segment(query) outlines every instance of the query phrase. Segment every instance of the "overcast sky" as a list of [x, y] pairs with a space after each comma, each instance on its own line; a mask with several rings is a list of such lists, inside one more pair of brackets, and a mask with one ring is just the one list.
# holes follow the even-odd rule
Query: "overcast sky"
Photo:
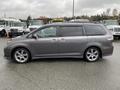
[[[0, 0], [0, 17], [3, 17], [5, 13], [7, 17], [24, 18], [25, 18], [29, 15], [31, 15], [33, 17], [46, 16], [51, 17], [68, 16], [72, 16], [72, 0]], [[115, 8], [120, 9], [120, 0], [75, 0], [75, 15], [92, 15], [101, 13], [104, 10], [108, 8]]]

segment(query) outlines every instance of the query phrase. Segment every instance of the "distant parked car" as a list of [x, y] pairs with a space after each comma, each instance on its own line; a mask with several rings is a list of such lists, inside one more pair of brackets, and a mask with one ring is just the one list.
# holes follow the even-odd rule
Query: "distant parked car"
[[43, 20], [30, 20], [30, 24], [27, 31], [29, 31], [29, 32], [37, 29], [41, 27], [41, 25], [42, 27], [44, 23]]
[[22, 22], [18, 19], [12, 18], [0, 18], [0, 24], [1, 28], [0, 26], [0, 32], [1, 30], [5, 32], [4, 35], [5, 37], [7, 34], [7, 37], [11, 37], [18, 36], [23, 34], [24, 31], [25, 33], [24, 24], [26, 24]]
[[5, 46], [4, 53], [5, 57], [11, 58], [12, 59], [19, 63], [24, 63], [30, 61], [31, 59], [46, 58], [58, 58], [65, 57], [63, 58], [70, 57], [74, 57], [85, 58], [87, 61], [92, 62], [96, 61], [103, 57], [103, 56], [110, 55], [113, 53], [113, 47], [112, 43], [113, 37], [111, 34], [103, 25], [97, 24], [83, 23], [85, 24], [75, 23], [62, 23], [60, 24], [52, 24], [46, 25], [26, 35], [20, 37], [14, 38], [11, 42], [10, 41], [6, 47]]
[[6, 30], [5, 30], [3, 25], [0, 25], [0, 37], [5, 37], [6, 35]]
[[87, 19], [73, 19], [68, 22], [72, 23], [89, 23], [91, 22]]
[[54, 19], [49, 22], [50, 23], [62, 23], [66, 21], [63, 19]]
[[110, 30], [114, 37], [119, 37], [120, 39], [120, 26], [117, 20], [103, 20], [103, 24], [107, 27], [108, 30]]
[[120, 38], [120, 25], [110, 25], [106, 27], [108, 28], [106, 29], [109, 29], [113, 35], [115, 37], [113, 38], [118, 37]]

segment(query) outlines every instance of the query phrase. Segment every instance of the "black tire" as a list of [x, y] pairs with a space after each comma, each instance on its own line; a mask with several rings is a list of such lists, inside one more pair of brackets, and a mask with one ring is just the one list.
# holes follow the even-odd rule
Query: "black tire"
[[[89, 48], [85, 51], [84, 56], [85, 60], [89, 62], [95, 62], [99, 60], [100, 58], [100, 50], [98, 48], [94, 47], [91, 47]], [[90, 50], [91, 52], [92, 53], [91, 49], [92, 51], [93, 49], [93, 53], [95, 54], [91, 54], [90, 55]], [[95, 52], [96, 52], [97, 53], [95, 53]]]
[[6, 35], [6, 30], [4, 28], [1, 32], [1, 37], [5, 37]]
[[118, 38], [120, 41], [120, 36]]
[[[16, 62], [21, 64], [26, 63], [31, 60], [31, 55], [29, 51], [27, 49], [23, 48], [18, 48], [14, 50], [13, 53], [13, 60]], [[19, 57], [17, 57], [18, 54]], [[24, 52], [22, 52], [23, 50]], [[18, 53], [19, 51], [19, 55]], [[20, 54], [21, 51], [21, 55]], [[23, 53], [23, 56], [22, 54]], [[25, 57], [25, 55], [26, 55], [26, 56]]]

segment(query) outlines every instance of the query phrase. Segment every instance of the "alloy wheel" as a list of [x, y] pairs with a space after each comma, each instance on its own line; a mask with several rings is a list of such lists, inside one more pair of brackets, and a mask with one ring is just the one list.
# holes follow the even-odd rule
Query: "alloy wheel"
[[89, 48], [86, 52], [86, 59], [91, 62], [95, 61], [99, 59], [100, 53], [98, 49], [93, 47], [94, 48]]

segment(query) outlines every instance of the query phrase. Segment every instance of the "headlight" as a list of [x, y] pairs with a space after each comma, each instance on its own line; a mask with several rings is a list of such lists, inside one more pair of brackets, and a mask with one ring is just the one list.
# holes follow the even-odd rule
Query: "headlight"
[[7, 40], [7, 45], [12, 42], [12, 38], [11, 38]]
[[113, 35], [109, 35], [107, 39], [111, 41], [113, 41], [114, 40]]

